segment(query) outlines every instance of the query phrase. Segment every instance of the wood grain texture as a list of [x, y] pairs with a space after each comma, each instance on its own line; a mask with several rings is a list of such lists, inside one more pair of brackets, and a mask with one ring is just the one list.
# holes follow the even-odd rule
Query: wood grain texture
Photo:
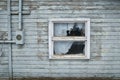
[[[23, 26], [25, 30], [25, 45], [24, 45], [20, 47], [15, 44], [12, 45], [13, 67], [13, 71], [14, 77], [95, 77], [93, 76], [100, 77], [120, 77], [120, 67], [119, 69], [120, 63], [120, 45], [120, 12], [120, 0], [23, 0], [23, 10], [26, 11], [30, 11], [30, 15], [23, 15]], [[91, 22], [91, 31], [90, 42], [91, 46], [90, 51], [91, 59], [89, 60], [49, 60], [48, 41], [48, 23], [50, 18], [90, 18]], [[8, 44], [4, 45], [4, 49], [0, 43], [0, 51], [2, 48], [4, 53], [3, 54], [1, 58], [0, 56], [0, 78], [3, 77], [8, 77]], [[8, 29], [7, 26], [7, 0], [0, 0], [0, 31], [6, 31], [6, 33]], [[12, 15], [12, 37], [14, 41], [15, 39], [15, 33], [18, 28], [18, 15]], [[12, 2], [12, 8], [11, 8], [13, 12], [18, 10], [18, 0], [11, 0]]]

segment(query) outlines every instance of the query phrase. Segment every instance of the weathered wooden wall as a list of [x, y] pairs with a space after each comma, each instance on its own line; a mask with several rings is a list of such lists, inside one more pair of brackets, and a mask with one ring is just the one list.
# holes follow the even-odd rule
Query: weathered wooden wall
[[[95, 77], [93, 76], [102, 77], [120, 77], [120, 46], [120, 14], [120, 0], [23, 0], [23, 10], [26, 11], [30, 11], [30, 15], [23, 15], [23, 26], [25, 30], [25, 45], [21, 47], [19, 47], [15, 44], [12, 45], [13, 67], [13, 76], [16, 77]], [[91, 59], [89, 60], [49, 60], [48, 57], [48, 20], [52, 18], [90, 18], [91, 20]], [[0, 56], [0, 77], [8, 77], [8, 49], [7, 45], [2, 46], [0, 43], [0, 50], [2, 47], [3, 54], [1, 58]], [[0, 0], [0, 31], [6, 31], [7, 33], [7, 0]], [[15, 32], [18, 28], [18, 15], [12, 15], [12, 30], [13, 38], [14, 40]], [[18, 10], [18, 0], [12, 0], [12, 11]]]
[[[7, 9], [7, 0], [0, 0], [0, 40], [4, 39], [5, 38], [4, 34], [7, 34], [8, 31], [7, 26], [7, 13], [6, 15]], [[4, 44], [0, 44], [0, 78], [3, 77], [8, 77], [8, 45]]]

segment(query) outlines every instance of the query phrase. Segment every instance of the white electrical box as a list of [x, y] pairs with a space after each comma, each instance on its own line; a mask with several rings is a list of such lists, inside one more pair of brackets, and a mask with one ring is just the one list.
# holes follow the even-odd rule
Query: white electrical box
[[24, 31], [16, 31], [16, 44], [24, 44]]

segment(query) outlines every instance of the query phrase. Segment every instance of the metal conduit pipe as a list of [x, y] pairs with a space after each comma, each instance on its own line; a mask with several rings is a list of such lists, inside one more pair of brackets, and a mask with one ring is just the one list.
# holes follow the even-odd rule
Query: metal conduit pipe
[[[9, 46], [9, 57], [8, 55], [9, 61], [8, 65], [9, 67], [9, 80], [13, 80], [13, 74], [12, 61], [12, 43], [15, 43], [15, 41], [12, 41], [12, 33], [11, 20], [11, 0], [8, 0], [7, 2], [7, 6], [8, 14], [7, 12], [8, 18], [8, 25], [7, 23], [8, 27], [8, 41], [0, 41], [0, 43], [10, 43]], [[18, 28], [21, 32], [22, 30], [22, 0], [19, 0], [19, 28]]]
[[19, 28], [18, 28], [21, 32], [22, 30], [22, 0], [19, 0]]
[[5, 43], [3, 44], [7, 43], [5, 44], [10, 43], [17, 43], [15, 41], [11, 41], [5, 40], [7, 41], [0, 41], [0, 43]]
[[[8, 0], [7, 3], [7, 8], [8, 14], [7, 12], [8, 20], [8, 25], [7, 23], [8, 29], [8, 41], [0, 41], [0, 43], [10, 43], [9, 46], [9, 57], [8, 55], [9, 61], [8, 65], [9, 67], [9, 80], [12, 80], [13, 79], [13, 75], [12, 62], [12, 43], [17, 43], [14, 41], [12, 41], [12, 33], [11, 20], [11, 0]], [[21, 32], [23, 30], [22, 27], [22, 0], [19, 0], [19, 28], [18, 28]]]
[[9, 43], [14, 44], [16, 44], [16, 41], [4, 40], [0, 40], [0, 44], [4, 43], [5, 44]]
[[11, 36], [12, 38], [11, 33], [11, 0], [8, 0], [8, 6], [7, 4], [8, 14], [8, 40], [11, 40], [12, 39]]
[[[12, 41], [10, 40], [12, 40], [12, 36], [11, 33], [12, 35], [11, 30], [12, 32], [11, 27], [11, 0], [8, 0], [7, 6], [8, 12], [8, 40]], [[9, 80], [12, 80], [13, 75], [12, 66], [12, 44], [10, 42], [9, 47], [9, 55], [8, 53], [9, 57], [8, 55], [9, 60], [8, 58], [9, 62], [8, 64], [9, 68]]]

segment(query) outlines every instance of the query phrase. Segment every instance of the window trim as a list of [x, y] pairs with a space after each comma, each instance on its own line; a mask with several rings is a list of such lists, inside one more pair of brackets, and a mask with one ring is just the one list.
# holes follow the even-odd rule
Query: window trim
[[[57, 19], [59, 18], [55, 19], [50, 19], [49, 22], [48, 30], [49, 42], [49, 59], [90, 59], [90, 19], [88, 18], [63, 18]], [[55, 54], [54, 56], [53, 50], [54, 51], [53, 47], [54, 49], [54, 41], [85, 41], [85, 55], [83, 56], [77, 56], [79, 57], [73, 56], [71, 57], [67, 56], [62, 58], [58, 56], [58, 58]], [[80, 22], [84, 22], [85, 24], [85, 37], [56, 37], [52, 36], [54, 35], [54, 26], [55, 28], [54, 23], [73, 23], [77, 22], [75, 23]]]

